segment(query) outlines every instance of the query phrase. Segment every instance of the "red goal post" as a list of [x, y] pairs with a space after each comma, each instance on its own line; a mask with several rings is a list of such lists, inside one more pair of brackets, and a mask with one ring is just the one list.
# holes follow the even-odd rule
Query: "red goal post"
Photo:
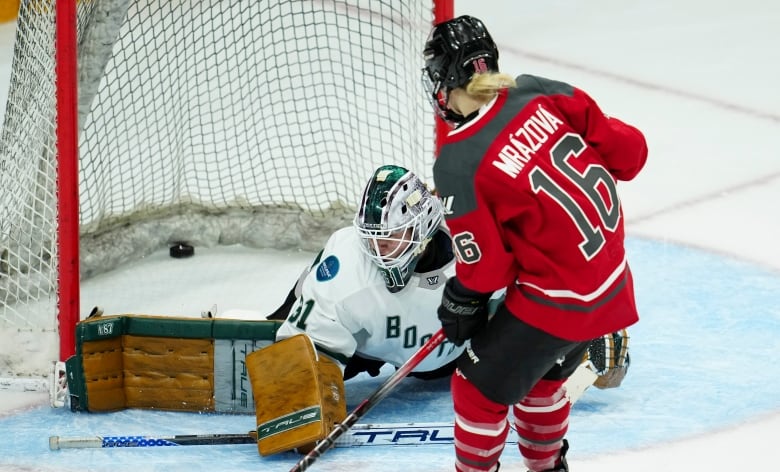
[[421, 87], [422, 47], [432, 24], [453, 16], [453, 0], [350, 0], [234, 2], [215, 0], [37, 0], [21, 2], [0, 151], [0, 335], [12, 340], [0, 353], [0, 378], [47, 376], [51, 359], [63, 360], [74, 352], [74, 325], [86, 315], [80, 306], [80, 281], [167, 247], [172, 241], [187, 241], [195, 245], [238, 244], [255, 247], [316, 249], [333, 229], [349, 223], [361, 186], [376, 166], [389, 163], [404, 165], [430, 180], [438, 126]]

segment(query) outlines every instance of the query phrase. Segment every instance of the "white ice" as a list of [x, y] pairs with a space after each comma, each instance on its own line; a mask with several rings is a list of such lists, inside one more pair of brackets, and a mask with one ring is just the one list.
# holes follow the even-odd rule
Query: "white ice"
[[[456, 13], [470, 13], [483, 19], [501, 48], [501, 67], [512, 74], [527, 72], [564, 80], [585, 90], [598, 100], [604, 111], [636, 125], [646, 133], [650, 148], [649, 164], [634, 182], [620, 184], [628, 236], [743, 262], [780, 278], [780, 148], [772, 144], [780, 133], [780, 4], [763, 0], [654, 0], [653, 2], [627, 2], [618, 0], [519, 2], [507, 0], [456, 1]], [[99, 304], [111, 312], [196, 314], [214, 304], [224, 308], [272, 309], [282, 300], [297, 272], [311, 255], [305, 253], [265, 251], [243, 258], [241, 248], [199, 252], [194, 259], [201, 270], [187, 270], [187, 280], [170, 278], [170, 261], [160, 254], [85, 283], [82, 311]], [[572, 452], [571, 465], [577, 472], [778, 470], [772, 451], [776, 434], [780, 433], [780, 378], [767, 376], [764, 394], [769, 396], [768, 408], [727, 426], [669, 441], [607, 450], [596, 455]], [[45, 394], [0, 391], [0, 420], [26, 414], [47, 402]], [[76, 470], [155, 469], [153, 455], [101, 455]], [[319, 470], [396, 470], [377, 463], [389, 459], [365, 450], [365, 460], [325, 461]], [[14, 25], [0, 25], [0, 96], [6, 97]], [[730, 373], [737, 384], [744, 373], [760, 371], [775, 363], [780, 352], [777, 340], [761, 348], [764, 354]], [[409, 470], [452, 470], [450, 450]], [[730, 347], [735, 353], [743, 346], [731, 344], [729, 327], [706, 338]], [[659, 279], [648, 281], [671, 295], [681, 287], [663, 285], [663, 267], [652, 273]], [[677, 378], [657, 377], [658, 388], [672, 392], [679, 386]], [[0, 470], [55, 470], [6, 463], [0, 458]], [[168, 470], [198, 470], [193, 465], [178, 462], [156, 464]], [[522, 470], [511, 447], [503, 470]], [[768, 326], [776, 333], [780, 311], [771, 309]], [[707, 291], [707, 280], [701, 276], [686, 282]], [[642, 429], [649, 419], [637, 416], [630, 428]], [[159, 277], [138, 277], [134, 272], [151, 268]], [[780, 306], [780, 292], [769, 295], [768, 305]], [[704, 384], [712, 372], [691, 370]], [[604, 442], [622, 432], [604, 428]], [[212, 470], [241, 468], [221, 461]], [[143, 289], [143, 300], [132, 294], [128, 287]], [[696, 378], [685, 379], [685, 388], [696, 388]], [[117, 458], [117, 463], [101, 463], [99, 457]], [[696, 343], [698, 332], [687, 333], [691, 343]], [[106, 427], [113, 425], [109, 417], [103, 420]]]

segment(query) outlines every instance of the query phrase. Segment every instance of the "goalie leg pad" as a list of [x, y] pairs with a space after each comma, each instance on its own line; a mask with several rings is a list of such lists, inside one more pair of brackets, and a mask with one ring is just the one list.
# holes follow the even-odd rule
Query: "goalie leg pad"
[[592, 369], [598, 376], [594, 383], [596, 387], [601, 389], [616, 388], [621, 384], [626, 375], [630, 362], [628, 350], [629, 338], [626, 328], [613, 333], [605, 335], [592, 341], [588, 347], [588, 361]]
[[246, 362], [254, 396], [257, 424], [258, 452], [264, 456], [305, 446], [325, 438], [335, 426], [347, 417], [344, 386], [341, 369], [334, 361], [318, 355], [311, 340], [304, 333], [283, 340], [247, 355]]

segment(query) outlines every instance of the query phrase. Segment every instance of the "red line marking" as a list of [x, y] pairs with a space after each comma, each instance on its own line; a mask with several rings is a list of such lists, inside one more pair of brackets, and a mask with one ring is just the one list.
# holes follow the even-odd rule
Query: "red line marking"
[[704, 95], [655, 83], [641, 80], [602, 70], [592, 68], [578, 64], [533, 53], [502, 45], [501, 50], [516, 55], [570, 69], [577, 70], [593, 75], [606, 78], [648, 90], [656, 91], [683, 98], [704, 103], [730, 111], [780, 124], [780, 115], [771, 112], [758, 110]]
[[[655, 91], [682, 98], [707, 104], [724, 110], [775, 123], [780, 123], [780, 115], [747, 107], [704, 95], [655, 83], [637, 79], [571, 62], [501, 45], [500, 50], [516, 56], [520, 56], [540, 62], [583, 72], [647, 90]], [[780, 171], [776, 171], [742, 183], [738, 183], [730, 187], [714, 190], [706, 194], [695, 196], [671, 205], [631, 218], [627, 225], [643, 222], [650, 219], [714, 200], [770, 182], [780, 176]]]

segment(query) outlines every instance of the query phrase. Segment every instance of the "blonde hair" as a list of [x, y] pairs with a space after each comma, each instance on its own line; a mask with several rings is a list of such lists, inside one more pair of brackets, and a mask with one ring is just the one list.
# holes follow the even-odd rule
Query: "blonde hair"
[[514, 78], [508, 74], [499, 72], [488, 72], [484, 73], [475, 74], [465, 88], [467, 94], [474, 99], [481, 101], [488, 101], [494, 97], [499, 90], [507, 88], [513, 88], [517, 86]]

